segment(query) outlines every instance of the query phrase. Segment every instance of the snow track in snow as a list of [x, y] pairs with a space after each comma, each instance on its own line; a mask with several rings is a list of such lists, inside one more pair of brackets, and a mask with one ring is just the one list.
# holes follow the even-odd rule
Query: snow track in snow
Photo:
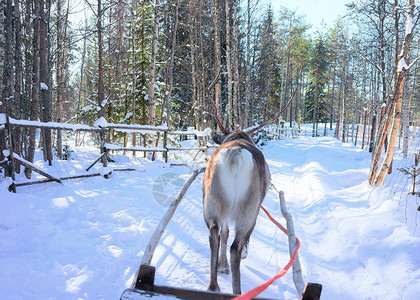
[[[187, 167], [165, 168], [151, 164], [145, 172], [117, 172], [108, 180], [99, 177], [68, 181], [61, 185], [54, 183], [18, 188], [18, 194], [9, 194], [0, 183], [0, 299], [118, 299], [122, 292], [131, 282], [147, 243], [167, 208], [161, 195], [175, 193], [191, 171]], [[296, 233], [301, 241], [300, 257], [304, 280], [323, 284], [323, 299], [416, 299], [420, 290], [420, 260], [418, 254], [420, 235], [406, 229], [404, 211], [398, 211], [398, 200], [393, 200], [389, 188], [371, 188], [366, 181], [371, 154], [331, 138], [304, 138], [269, 142], [263, 149], [276, 187], [284, 191], [288, 207], [294, 218]], [[206, 289], [209, 277], [209, 259], [208, 232], [202, 213], [201, 174], [190, 188], [177, 210], [156, 250], [152, 264], [157, 267], [156, 284], [199, 289]], [[289, 260], [287, 237], [272, 224], [261, 211], [250, 242], [248, 256], [241, 264], [242, 290], [247, 291], [275, 275]], [[264, 292], [261, 296], [285, 299], [297, 299], [290, 271]], [[270, 189], [263, 204], [281, 223], [285, 224], [280, 212], [277, 193]], [[54, 163], [58, 175], [59, 168], [75, 173], [76, 164], [82, 167], [87, 155], [80, 153], [81, 161]], [[223, 292], [231, 292], [230, 275], [219, 275], [219, 284]], [[119, 163], [136, 164], [139, 160], [120, 158]], [[235, 236], [232, 228], [229, 239], [229, 246]], [[168, 176], [177, 180], [161, 181]]]

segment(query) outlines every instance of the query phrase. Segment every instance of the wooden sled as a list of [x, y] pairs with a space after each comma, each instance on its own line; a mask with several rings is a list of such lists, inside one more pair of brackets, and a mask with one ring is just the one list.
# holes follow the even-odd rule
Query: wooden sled
[[[153, 254], [162, 235], [174, 213], [178, 205], [192, 183], [200, 173], [204, 172], [205, 168], [194, 170], [190, 177], [185, 183], [163, 217], [149, 241], [145, 251], [132, 288], [126, 289], [121, 296], [120, 300], [134, 300], [151, 298], [168, 299], [198, 299], [196, 300], [218, 299], [222, 300], [227, 299], [232, 299], [238, 296], [233, 294], [197, 290], [155, 285], [154, 282], [156, 269], [151, 264]], [[293, 265], [293, 278], [299, 295], [301, 300], [319, 300], [322, 289], [322, 285], [314, 283], [307, 283], [303, 286], [302, 275], [298, 257]], [[285, 206], [284, 193], [280, 190], [279, 195], [282, 212], [286, 219], [289, 242], [290, 251], [294, 250], [296, 238], [294, 234], [293, 222], [290, 215], [286, 211]], [[268, 299], [256, 297], [252, 299]]]

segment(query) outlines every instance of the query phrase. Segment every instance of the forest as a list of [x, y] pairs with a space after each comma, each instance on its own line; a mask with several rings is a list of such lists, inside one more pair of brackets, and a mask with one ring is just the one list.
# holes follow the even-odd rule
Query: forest
[[[418, 299], [420, 288], [420, 165], [420, 36], [417, 29], [420, 17], [420, 0], [295, 0], [0, 0], [0, 299], [130, 299], [137, 292], [175, 291], [180, 297], [219, 289], [223, 294], [207, 295], [230, 298], [230, 293], [276, 299], [315, 299], [327, 299]], [[315, 24], [310, 15], [301, 14], [308, 7], [287, 8], [302, 3], [319, 6], [329, 23]], [[331, 13], [334, 4], [346, 2], [344, 16]], [[230, 254], [226, 259], [217, 252]]]
[[[334, 128], [335, 137], [345, 142], [356, 130], [362, 140], [362, 147], [373, 152], [369, 184], [381, 185], [386, 173], [390, 171], [395, 144], [402, 142], [406, 154], [408, 145], [408, 126], [417, 125], [419, 108], [418, 75], [419, 38], [414, 34], [419, 16], [414, 0], [360, 0], [347, 2], [347, 15], [337, 19], [333, 25], [315, 28], [298, 12], [283, 7], [275, 11], [271, 5], [257, 0], [187, 0], [161, 1], [83, 0], [76, 3], [69, 0], [2, 0], [0, 20], [0, 88], [2, 93], [0, 112], [14, 119], [91, 125], [101, 117], [114, 124], [147, 124], [153, 126], [165, 124], [172, 130], [216, 128], [213, 108], [207, 99], [207, 88], [220, 71], [222, 76], [209, 94], [219, 109], [219, 118], [228, 130], [242, 129], [269, 120], [281, 109], [294, 93], [294, 99], [278, 121], [281, 126], [298, 127], [304, 123], [312, 123], [312, 136], [322, 136]], [[35, 129], [15, 128], [12, 141], [14, 151], [32, 163], [36, 146]], [[44, 160], [51, 161], [54, 151], [60, 159], [63, 155], [62, 133], [45, 128], [39, 143], [43, 146]], [[126, 144], [144, 145], [148, 142], [139, 135], [111, 131], [106, 139]], [[0, 150], [5, 149], [7, 137], [0, 129]], [[384, 148], [386, 152], [383, 164], [379, 165]]]

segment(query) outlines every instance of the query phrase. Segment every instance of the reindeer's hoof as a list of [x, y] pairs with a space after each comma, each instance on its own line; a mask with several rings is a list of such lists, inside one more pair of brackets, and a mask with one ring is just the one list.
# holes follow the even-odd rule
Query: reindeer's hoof
[[210, 291], [220, 292], [220, 289], [217, 283], [209, 283], [207, 290]]
[[221, 274], [228, 274], [230, 273], [230, 269], [228, 264], [227, 262], [225, 263], [219, 263], [218, 266], [218, 273]]

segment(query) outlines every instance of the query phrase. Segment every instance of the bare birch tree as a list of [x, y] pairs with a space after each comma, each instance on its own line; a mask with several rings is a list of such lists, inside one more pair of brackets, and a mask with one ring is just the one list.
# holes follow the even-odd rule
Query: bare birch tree
[[[394, 153], [397, 136], [400, 123], [401, 115], [402, 101], [404, 84], [406, 73], [410, 67], [406, 64], [414, 25], [413, 17], [414, 13], [414, 0], [407, 0], [405, 33], [401, 51], [398, 52], [398, 49], [394, 49], [399, 53], [398, 60], [399, 58], [397, 69], [397, 79], [394, 84], [394, 89], [391, 101], [393, 104], [392, 118], [390, 120], [391, 124], [390, 128], [389, 139], [387, 151], [379, 172], [376, 177], [374, 182], [375, 186], [381, 186], [384, 181], [391, 164]], [[395, 9], [399, 9], [396, 6]]]

